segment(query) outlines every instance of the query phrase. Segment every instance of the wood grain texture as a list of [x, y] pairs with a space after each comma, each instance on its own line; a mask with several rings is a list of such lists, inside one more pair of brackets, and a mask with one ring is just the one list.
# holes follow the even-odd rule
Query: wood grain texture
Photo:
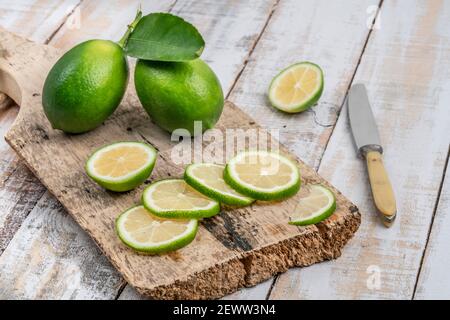
[[[266, 18], [270, 12], [273, 1], [262, 1], [256, 6], [249, 1], [236, 3], [224, 0], [219, 6], [217, 1], [213, 2], [207, 2], [179, 1], [173, 12], [179, 14], [190, 21], [193, 19], [206, 39], [208, 44], [204, 54], [205, 59], [211, 64], [221, 79], [225, 90], [231, 86], [232, 81], [223, 79], [232, 79], [240, 70], [240, 65], [238, 61], [244, 61], [263, 25]], [[116, 2], [98, 1], [94, 7], [91, 2], [83, 2], [78, 9], [81, 16], [80, 28], [73, 28], [73, 19], [65, 24], [53, 38], [51, 43], [61, 47], [66, 48], [78, 42], [83, 41], [91, 37], [95, 38], [107, 36], [112, 39], [118, 38], [123, 31], [119, 29], [119, 34], [115, 34], [108, 29], [117, 29], [118, 25], [127, 23], [133, 16], [137, 3], [133, 3], [121, 1]], [[152, 2], [153, 8], [148, 7], [147, 2], [142, 9], [147, 12], [156, 11], [164, 11], [162, 7], [154, 7], [165, 5], [161, 2]], [[246, 28], [242, 28], [242, 22], [245, 17], [251, 17], [255, 23], [250, 24], [246, 23]], [[222, 54], [225, 49], [228, 53], [224, 58]], [[55, 201], [52, 197], [48, 206], [55, 205], [50, 202]], [[167, 8], [173, 4], [166, 2]], [[229, 33], [230, 26], [234, 33]], [[74, 266], [78, 262], [74, 258]], [[16, 237], [15, 241], [21, 241], [20, 239]], [[59, 292], [55, 292], [56, 299]], [[24, 258], [23, 263], [28, 263]], [[202, 14], [207, 11], [208, 15]], [[38, 269], [36, 273], [42, 272]], [[216, 55], [218, 59], [214, 59]], [[60, 281], [64, 281], [63, 277]]]
[[0, 27], [14, 32], [23, 37], [39, 43], [47, 43], [54, 32], [63, 24], [66, 19], [80, 3], [80, 0], [20, 0], [18, 1], [4, 1], [0, 2]]
[[[0, 138], [0, 255], [33, 207], [44, 193], [45, 189], [29, 170], [19, 161], [17, 156], [4, 140]], [[78, 5], [80, 1], [58, 1], [54, 0], [46, 1], [36, 1], [23, 0], [8, 3], [0, 2], [0, 26], [27, 38], [30, 38], [39, 43], [47, 43], [54, 31], [59, 28], [66, 18]], [[2, 138], [18, 114], [18, 107], [13, 105], [12, 100], [0, 92], [0, 133]]]
[[[204, 221], [193, 244], [172, 254], [152, 257], [137, 254], [120, 243], [114, 232], [114, 220], [118, 214], [138, 201], [142, 187], [132, 192], [119, 195], [110, 193], [98, 187], [84, 173], [83, 163], [93, 149], [112, 141], [143, 140], [150, 142], [159, 150], [159, 163], [151, 179], [180, 176], [184, 169], [174, 164], [170, 157], [171, 149], [175, 144], [169, 140], [169, 136], [151, 123], [131, 90], [115, 114], [96, 130], [87, 134], [71, 136], [51, 129], [43, 113], [38, 95], [47, 71], [61, 53], [50, 47], [37, 45], [18, 38], [6, 32], [1, 32], [1, 40], [9, 54], [2, 63], [3, 78], [7, 80], [6, 74], [13, 74], [21, 93], [20, 97], [13, 89], [12, 82], [2, 82], [3, 90], [9, 87], [9, 94], [21, 103], [20, 113], [5, 138], [50, 191], [96, 242], [99, 247], [122, 274], [139, 292], [155, 298], [211, 298], [223, 296], [245, 285], [254, 285], [293, 266], [303, 266], [338, 257], [342, 248], [359, 226], [360, 216], [357, 208], [332, 187], [336, 195], [338, 208], [334, 215], [319, 225], [300, 228], [286, 224], [289, 213], [295, 207], [298, 195], [280, 203], [266, 203], [233, 210], [223, 210], [220, 215]], [[227, 102], [221, 119], [217, 127], [222, 130], [237, 128], [241, 129], [258, 128], [255, 122], [231, 103]], [[305, 183], [316, 183], [329, 184], [303, 163], [297, 160]]]
[[[55, 31], [63, 24], [65, 20], [79, 4], [80, 0], [22, 0], [18, 1], [4, 1], [0, 2], [0, 26], [23, 37], [28, 38], [39, 43], [48, 43], [49, 39]], [[0, 92], [0, 100], [5, 100], [4, 104], [9, 105], [12, 101]]]
[[[170, 12], [182, 17], [196, 26], [205, 39], [206, 45], [202, 57], [211, 67], [217, 75], [222, 85], [225, 96], [230, 92], [236, 78], [241, 71], [252, 49], [255, 45], [259, 36], [263, 31], [264, 26], [272, 11], [276, 2], [272, 0], [260, 1], [256, 2], [252, 1], [240, 1], [238, 2], [226, 0], [216, 1], [194, 1], [190, 0], [186, 1], [177, 1]], [[131, 289], [123, 291], [122, 295], [135, 291]]]
[[450, 116], [448, 109], [450, 102], [450, 69], [442, 67], [450, 64], [450, 7], [447, 1], [384, 1], [381, 11], [381, 29], [373, 31], [354, 81], [365, 83], [380, 133], [385, 152], [383, 156], [398, 200], [398, 217], [392, 228], [386, 230], [379, 222], [370, 193], [364, 161], [357, 157], [353, 144], [347, 116], [340, 117], [322, 161], [319, 172], [335, 184], [360, 207], [363, 217], [361, 229], [350, 243], [339, 260], [300, 270], [293, 270], [280, 277], [272, 292], [271, 298], [312, 299], [411, 299], [416, 281], [438, 192], [449, 144]]
[[425, 254], [424, 259], [418, 281], [414, 299], [422, 300], [427, 299], [450, 299], [450, 278], [448, 270], [450, 263], [450, 233], [447, 231], [450, 230], [450, 173], [447, 162], [447, 172], [445, 176], [439, 201]]
[[[109, 262], [88, 236], [53, 198], [50, 194], [46, 193], [32, 211], [15, 235], [22, 241], [13, 241], [0, 258], [1, 273], [0, 282], [0, 299], [114, 299], [118, 290], [123, 283], [122, 277], [117, 271], [111, 272], [111, 266]], [[20, 263], [26, 259], [26, 263]]]
[[71, 19], [67, 19], [61, 29], [52, 38], [51, 45], [63, 49], [68, 49], [81, 42], [91, 39], [106, 39], [118, 41], [126, 30], [126, 25], [132, 22], [136, 14], [137, 9], [141, 6], [141, 10], [145, 14], [152, 12], [164, 12], [169, 10], [177, 0], [140, 1], [136, 0], [98, 0], [96, 1], [83, 1], [74, 13]]
[[[337, 2], [310, 0], [304, 1], [288, 0], [280, 2], [236, 86], [230, 96], [230, 100], [239, 105], [258, 122], [266, 128], [279, 130], [281, 142], [313, 168], [317, 168], [324, 150], [333, 128], [368, 35], [367, 21], [371, 17], [366, 14], [367, 7], [379, 4], [377, 0], [351, 0], [343, 2]], [[324, 71], [325, 83], [324, 91], [318, 104], [306, 112], [295, 114], [286, 114], [271, 108], [266, 95], [271, 80], [282, 69], [293, 63], [308, 60], [318, 63]]]
[[[45, 281], [40, 275], [45, 274], [53, 274], [53, 281], [45, 283], [46, 289], [45, 299], [60, 299], [68, 296], [60, 288], [70, 288], [71, 292], [76, 292], [71, 298], [82, 299], [93, 297], [104, 299], [113, 299], [119, 290], [125, 283], [122, 277], [117, 277], [117, 272], [110, 264], [108, 269], [106, 260], [102, 257], [98, 262], [94, 259], [84, 261], [84, 265], [81, 269], [77, 249], [81, 243], [74, 242], [58, 233], [54, 233], [54, 242], [59, 241], [61, 246], [67, 248], [67, 253], [64, 257], [64, 265], [72, 270], [78, 270], [77, 278], [84, 279], [90, 276], [83, 271], [87, 270], [97, 278], [87, 281], [80, 281], [72, 284], [72, 278], [57, 270], [58, 264], [48, 264], [30, 263], [29, 258], [31, 253], [27, 250], [14, 252], [14, 260], [4, 260], [0, 270], [15, 270], [20, 268], [28, 270], [27, 276], [30, 283], [25, 293], [16, 288], [14, 291], [9, 291], [10, 297], [32, 298]], [[17, 157], [14, 151], [1, 138], [0, 145], [1, 164], [0, 171], [0, 255], [15, 235], [13, 247], [27, 248], [27, 243], [32, 235], [28, 235], [24, 232], [15, 234], [24, 220], [45, 191], [44, 187]], [[50, 43], [58, 45], [63, 49], [67, 49], [75, 43], [64, 39], [86, 40], [90, 37], [105, 37], [105, 33], [111, 39], [119, 38], [124, 30], [118, 30], [116, 35], [110, 29], [116, 30], [119, 26], [123, 27], [134, 17], [139, 1], [84, 1], [73, 14], [80, 16], [69, 20], [63, 26], [50, 29], [47, 37], [42, 38], [40, 42], [46, 42], [47, 38], [59, 28]], [[31, 16], [42, 14], [43, 4], [35, 6], [27, 6], [21, 1], [23, 7], [13, 15], [9, 13], [10, 17], [8, 26], [14, 30], [20, 24], [12, 22], [14, 17], [18, 21], [23, 20], [23, 14]], [[56, 207], [60, 204], [52, 197], [45, 197], [45, 202], [39, 201], [40, 206], [42, 223], [52, 223], [54, 217], [52, 213], [56, 214], [52, 208]], [[3, 137], [18, 113], [18, 107], [0, 110], [0, 132]], [[166, 11], [174, 3], [171, 1], [153, 1], [143, 6], [144, 10], [153, 11]], [[21, 34], [26, 35], [23, 30], [45, 29], [51, 25], [38, 20], [34, 26], [31, 18], [23, 29]], [[84, 251], [93, 253], [93, 257], [98, 257], [95, 253], [98, 249], [92, 240], [87, 235], [83, 241]], [[16, 282], [23, 275], [7, 271], [4, 281], [10, 283]], [[44, 252], [47, 258], [52, 261], [58, 261], [58, 252], [50, 250]], [[38, 242], [47, 242], [47, 235], [43, 233], [37, 233], [34, 239]], [[109, 24], [104, 23], [96, 25], [101, 16], [110, 17]], [[111, 283], [112, 279], [117, 280], [116, 285]], [[55, 18], [55, 13], [47, 13], [51, 16]], [[65, 219], [72, 219], [67, 214]], [[64, 10], [57, 11], [66, 14]], [[30, 222], [25, 221], [25, 226]], [[53, 5], [58, 8], [62, 6]], [[34, 273], [35, 278], [31, 279]]]
[[[264, 300], [270, 289], [270, 288], [273, 281], [271, 277], [270, 279], [263, 282], [255, 286], [247, 288], [240, 288], [235, 292], [231, 294], [225, 296], [220, 299], [225, 300]], [[148, 298], [135, 290], [131, 285], [127, 285], [121, 293], [118, 299], [121, 300], [147, 300]]]
[[[279, 2], [275, 11], [248, 62], [245, 69], [228, 98], [240, 106], [266, 128], [278, 130], [280, 141], [291, 151], [312, 167], [317, 168], [334, 126], [369, 33], [367, 23], [371, 23], [371, 17], [367, 12], [368, 8], [376, 9], [379, 0], [334, 2], [326, 1], [305, 1], [285, 0]], [[298, 114], [285, 114], [271, 108], [266, 95], [270, 81], [280, 70], [293, 63], [305, 60], [310, 60], [321, 65], [325, 74], [325, 88], [319, 103], [308, 111]], [[256, 287], [253, 296], [263, 300], [267, 294]], [[303, 16], [299, 20], [299, 12], [309, 12]]]
[[[261, 30], [273, 4], [273, 0], [261, 2], [256, 6], [249, 2], [232, 3], [224, 0], [219, 6], [217, 2], [203, 2], [179, 1], [173, 12], [182, 16], [190, 21], [193, 20], [207, 40], [208, 44], [204, 54], [205, 59], [211, 64], [221, 78], [225, 90], [230, 87], [235, 75], [239, 73], [241, 67], [240, 63], [246, 59], [248, 53]], [[134, 15], [134, 11], [137, 4], [127, 2], [125, 7], [123, 1], [111, 3], [106, 1], [98, 1], [94, 6], [92, 2], [83, 2], [79, 8], [80, 22], [79, 28], [75, 28], [73, 24], [76, 19], [72, 19], [63, 26], [53, 38], [51, 43], [62, 48], [66, 48], [89, 38], [107, 37], [113, 39], [119, 37], [123, 30], [117, 29], [119, 25], [124, 24]], [[143, 11], [160, 11], [164, 8], [156, 8], [154, 3], [151, 9], [144, 3]], [[242, 27], [245, 16], [255, 22], [251, 24], [246, 23], [246, 28]], [[204, 16], [205, 11], [210, 13]], [[160, 6], [164, 5], [159, 1]], [[116, 34], [112, 30], [117, 30]], [[229, 33], [230, 29], [234, 32]], [[224, 51], [228, 54], [223, 55]]]
[[[234, 73], [239, 71], [239, 62], [233, 68], [229, 68], [228, 59], [234, 59], [232, 53], [243, 52], [237, 56], [241, 59], [247, 59], [246, 50], [251, 48], [258, 33], [250, 28], [249, 32], [250, 36], [238, 36], [248, 29], [249, 21], [256, 21], [262, 25], [264, 21], [263, 15], [259, 16], [253, 12], [267, 11], [263, 7], [257, 6], [257, 10], [249, 9], [250, 5], [236, 5], [224, 5], [217, 12], [213, 3], [207, 4], [187, 1], [181, 2], [174, 8], [174, 13], [180, 14], [189, 20], [193, 18], [208, 42], [204, 55], [206, 59], [213, 67], [220, 77], [225, 88], [229, 87], [230, 81], [222, 81]], [[283, 38], [295, 36], [290, 30], [290, 25], [295, 26], [294, 30], [305, 30], [298, 33], [306, 33], [312, 20], [330, 19], [333, 10], [325, 10], [328, 4], [321, 2], [316, 2], [320, 10], [311, 10], [316, 15], [303, 23], [297, 19], [295, 15], [289, 15], [289, 22], [273, 24], [266, 32], [268, 36], [262, 36], [266, 43], [264, 51], [267, 56], [259, 54], [263, 62], [277, 62], [273, 59], [266, 59], [282, 48], [278, 43], [284, 43]], [[342, 40], [342, 48], [350, 55], [354, 55], [351, 61], [356, 61], [357, 51], [353, 45], [345, 42], [356, 41], [362, 43], [363, 37], [354, 37], [355, 34], [365, 34], [367, 30], [359, 28], [364, 23], [365, 15], [359, 13], [365, 9], [350, 2], [345, 2], [341, 13], [347, 12], [350, 18], [340, 20], [343, 24], [339, 26], [343, 36], [348, 37], [346, 41]], [[54, 37], [58, 46], [66, 42], [69, 46], [77, 41], [85, 40], [88, 36], [82, 33], [89, 34], [93, 37], [98, 37], [94, 30], [100, 26], [93, 18], [91, 22], [86, 21], [87, 17], [101, 18], [100, 11], [90, 13], [94, 8], [90, 8], [87, 13], [82, 4], [82, 21], [81, 30], [64, 28]], [[290, 45], [285, 47], [291, 52], [304, 50], [306, 52], [310, 50], [318, 53], [329, 54], [319, 46], [331, 47], [334, 43], [334, 31], [327, 37], [328, 32], [333, 30], [322, 30], [322, 40], [317, 42], [312, 41], [302, 42], [285, 40]], [[281, 2], [278, 6], [284, 8], [283, 14], [276, 15], [277, 20], [283, 19], [291, 7], [293, 11], [301, 9], [299, 3]], [[259, 82], [258, 74], [254, 77], [247, 77], [247, 82]], [[303, 154], [307, 161], [315, 158], [314, 154]], [[325, 120], [323, 111], [313, 120]], [[266, 292], [258, 289], [261, 298], [265, 298]], [[350, 74], [351, 67], [337, 63], [339, 67], [348, 68]], [[103, 8], [104, 15], [108, 17], [108, 7]], [[262, 98], [265, 92], [265, 85], [262, 85]], [[241, 18], [252, 14], [253, 19]], [[212, 14], [205, 15], [203, 13], [205, 9]], [[285, 53], [283, 60], [287, 60], [289, 54]], [[256, 63], [255, 59], [251, 59], [249, 64]], [[221, 55], [225, 50], [231, 54]], [[241, 90], [241, 85], [236, 85], [237, 90]], [[230, 45], [232, 39], [236, 45]], [[207, 16], [214, 16], [210, 21]], [[233, 32], [226, 32], [232, 27]], [[229, 16], [235, 16], [235, 18], [228, 19]], [[312, 1], [307, 5], [312, 7]], [[274, 66], [273, 72], [278, 71]], [[107, 27], [104, 23], [103, 30]], [[222, 41], [225, 37], [228, 41]], [[222, 55], [222, 58], [214, 59]], [[256, 67], [253, 71], [259, 71]], [[321, 108], [325, 111], [329, 108]], [[262, 65], [262, 70], [266, 67]], [[210, 37], [209, 34], [215, 35]]]

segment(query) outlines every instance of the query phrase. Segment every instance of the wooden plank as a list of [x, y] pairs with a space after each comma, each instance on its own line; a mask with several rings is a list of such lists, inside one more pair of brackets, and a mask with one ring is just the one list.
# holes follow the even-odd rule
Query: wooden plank
[[[280, 141], [310, 165], [316, 169], [335, 123], [347, 89], [354, 72], [369, 32], [366, 24], [369, 17], [366, 12], [367, 8], [378, 4], [378, 0], [357, 1], [353, 0], [343, 2], [317, 1], [312, 0], [304, 1], [287, 0], [280, 3], [243, 73], [230, 96], [230, 100], [243, 107], [245, 111], [255, 117], [256, 121], [265, 127], [280, 130]], [[315, 107], [306, 112], [295, 114], [284, 114], [270, 107], [266, 95], [271, 80], [281, 70], [294, 62], [310, 60], [320, 65], [325, 72], [325, 88], [321, 99]]]
[[[243, 208], [229, 208], [213, 218], [204, 220], [192, 245], [184, 248], [173, 254], [151, 257], [135, 253], [120, 242], [114, 230], [114, 222], [118, 214], [139, 201], [144, 185], [131, 192], [115, 195], [99, 187], [85, 174], [84, 161], [94, 149], [112, 141], [145, 140], [159, 150], [159, 163], [154, 170], [152, 179], [183, 176], [184, 167], [177, 164], [171, 156], [172, 148], [179, 144], [152, 122], [138, 103], [132, 89], [124, 99], [119, 109], [101, 126], [94, 131], [80, 135], [68, 135], [52, 129], [42, 110], [41, 98], [35, 94], [41, 89], [47, 71], [61, 53], [54, 48], [35, 44], [16, 37], [7, 32], [1, 32], [1, 40], [10, 54], [2, 63], [2, 69], [15, 80], [2, 82], [2, 89], [6, 88], [12, 97], [21, 97], [21, 112], [5, 137], [8, 142], [88, 234], [92, 236], [105, 254], [126, 279], [140, 292], [155, 298], [209, 298], [220, 297], [245, 285], [254, 285], [277, 273], [282, 272], [293, 266], [303, 266], [338, 257], [342, 248], [359, 226], [360, 216], [357, 208], [309, 167], [297, 158], [291, 155], [302, 173], [303, 183], [322, 183], [335, 191], [337, 206], [335, 214], [320, 225], [301, 228], [287, 224], [288, 217], [297, 204], [300, 194], [280, 202], [263, 202]], [[224, 138], [225, 130], [248, 129], [258, 130], [260, 135], [268, 135], [252, 119], [230, 102], [226, 102], [221, 119], [216, 127]], [[287, 155], [287, 150], [280, 145], [281, 152]], [[241, 151], [244, 146], [233, 151]]]
[[[0, 256], [10, 240], [32, 208], [43, 194], [45, 189], [29, 170], [20, 162], [15, 154], [3, 139], [0, 140]], [[69, 14], [75, 9], [79, 2], [74, 0], [66, 1], [59, 1], [55, 0], [47, 1], [34, 0], [34, 1], [23, 0], [8, 3], [4, 2], [0, 3], [0, 26], [25, 37], [30, 38], [40, 43], [46, 43], [55, 30], [61, 26]], [[0, 133], [2, 138], [18, 114], [18, 106], [12, 107], [13, 102], [0, 92]]]
[[293, 270], [279, 277], [270, 298], [309, 299], [377, 299], [411, 299], [416, 281], [438, 192], [449, 144], [450, 121], [449, 104], [450, 69], [442, 67], [450, 63], [450, 3], [443, 1], [403, 1], [384, 1], [381, 12], [381, 29], [374, 31], [367, 46], [355, 79], [366, 84], [374, 113], [385, 149], [384, 158], [396, 192], [398, 211], [397, 220], [391, 229], [386, 229], [381, 225], [372, 202], [364, 161], [356, 157], [345, 109], [339, 120], [322, 161], [319, 172], [329, 179], [358, 204], [363, 215], [361, 228], [340, 259], [303, 270]]
[[141, 1], [133, 0], [129, 1], [115, 0], [112, 1], [83, 1], [77, 10], [73, 15], [79, 15], [79, 22], [76, 17], [67, 20], [59, 32], [52, 38], [51, 45], [58, 48], [67, 49], [72, 47], [77, 44], [90, 39], [106, 39], [118, 41], [126, 30], [126, 25], [133, 20], [140, 5], [144, 14], [152, 12], [164, 12], [169, 10], [177, 0], [149, 1]]
[[177, 1], [171, 12], [184, 18], [193, 23], [199, 30], [205, 39], [206, 45], [202, 58], [207, 62], [218, 76], [222, 85], [225, 95], [228, 94], [236, 78], [241, 71], [251, 51], [256, 44], [259, 37], [277, 1], [275, 0], [265, 0], [256, 2], [249, 0], [242, 1], [216, 0], [209, 0], [201, 1], [190, 0], [186, 1]]
[[448, 167], [448, 159], [447, 161], [447, 169], [440, 195], [439, 201], [435, 215], [429, 239], [419, 277], [416, 291], [414, 297], [416, 300], [450, 299], [450, 278], [448, 270], [450, 263], [450, 233], [447, 231], [450, 230], [450, 171]]
[[271, 288], [273, 282], [273, 278], [271, 278], [255, 286], [241, 289], [236, 292], [226, 296], [221, 299], [223, 300], [265, 300]]
[[[0, 255], [23, 222], [26, 230], [30, 229], [32, 220], [24, 220], [46, 189], [25, 166], [20, 162], [12, 149], [1, 138], [0, 143], [1, 156], [0, 177]], [[108, 298], [112, 298], [125, 283], [121, 277], [117, 279], [117, 283], [113, 286], [108, 279], [115, 279], [117, 272], [111, 265], [107, 268], [104, 261], [99, 261], [98, 266], [96, 260], [89, 260], [90, 268], [86, 264], [86, 269], [100, 277], [91, 281], [81, 281], [76, 285], [70, 284], [71, 278], [67, 278], [64, 273], [57, 273], [58, 264], [30, 264], [28, 258], [31, 252], [20, 252], [17, 248], [25, 248], [30, 236], [23, 232], [15, 236], [9, 255], [14, 256], [14, 261], [5, 260], [0, 268], [12, 278], [4, 279], [9, 283], [15, 282], [22, 275], [12, 272], [20, 265], [29, 270], [28, 276], [36, 275], [36, 279], [30, 282], [36, 285], [36, 290], [41, 283], [38, 275], [47, 274], [54, 274], [53, 288], [49, 282], [45, 298], [61, 298], [65, 293], [59, 289], [69, 286], [74, 292], [78, 292], [74, 297], [81, 299], [93, 296]], [[139, 1], [94, 2], [86, 1], [77, 9], [81, 19], [78, 29], [74, 22], [70, 21], [60, 28], [51, 44], [60, 46], [63, 50], [71, 47], [74, 43], [63, 39], [76, 39], [80, 41], [85, 40], [90, 37], [108, 37], [115, 39], [120, 37], [123, 29], [114, 34], [109, 28], [115, 31], [118, 26], [122, 28], [134, 17]], [[79, 262], [76, 252], [79, 244], [70, 242], [68, 238], [60, 237], [61, 245], [74, 250], [68, 250], [73, 256], [69, 254], [64, 257], [66, 266], [70, 266], [73, 271], [79, 268]], [[0, 130], [2, 137], [14, 120], [18, 112], [18, 108], [9, 108], [0, 113]], [[40, 202], [42, 213], [41, 220], [51, 223], [53, 219], [52, 210], [42, 210], [46, 206], [53, 209], [59, 203], [52, 197], [47, 197], [45, 202]], [[166, 11], [173, 4], [172, 0], [147, 3], [142, 7], [147, 11]], [[42, 4], [29, 7], [21, 7], [21, 14], [16, 16], [17, 21], [23, 21], [24, 17], [42, 14]], [[105, 24], [97, 25], [95, 30], [87, 29], [95, 26], [101, 12], [106, 17], [114, 16], [114, 20], [109, 19], [110, 25]], [[27, 292], [11, 291], [12, 296], [31, 297], [35, 295], [30, 284]], [[49, 257], [54, 255], [53, 261], [57, 259], [57, 253], [42, 247], [42, 254]], [[85, 250], [93, 252], [98, 250], [93, 241], [88, 240]], [[23, 29], [36, 31], [43, 22], [39, 20], [37, 25], [27, 24]], [[7, 26], [14, 30], [14, 26], [19, 26], [20, 22], [14, 22], [12, 13]], [[46, 242], [46, 233], [40, 233], [35, 237], [41, 237], [40, 241]], [[54, 31], [59, 25], [49, 30], [48, 37], [40, 39], [43, 43]], [[109, 288], [116, 288], [114, 292], [107, 292]], [[79, 278], [87, 276], [80, 271]], [[39, 14], [34, 12], [35, 8], [40, 9]], [[51, 12], [45, 15], [55, 17]], [[60, 8], [58, 12], [66, 12]], [[44, 29], [49, 26], [45, 23]], [[44, 34], [41, 30], [38, 34]], [[69, 263], [71, 257], [73, 263]]]
[[80, 0], [22, 0], [18, 1], [2, 1], [0, 4], [0, 27], [4, 28], [21, 36], [39, 43], [47, 43], [52, 34], [63, 24], [66, 19], [74, 10], [79, 5]]
[[[66, 1], [58, 0], [22, 0], [20, 1], [6, 1], [0, 2], [0, 26], [10, 31], [39, 43], [47, 43], [52, 34], [63, 24], [65, 20], [79, 4], [81, 0], [70, 0]], [[5, 100], [5, 102], [0, 102], [0, 105], [4, 104], [8, 105], [12, 102], [4, 94], [0, 93], [0, 100]]]
[[[371, 23], [371, 16], [367, 14], [377, 7], [379, 1], [347, 1], [343, 2], [286, 0], [280, 2], [239, 80], [230, 95], [230, 99], [239, 105], [265, 127], [279, 130], [280, 134], [279, 139], [293, 152], [314, 168], [318, 165], [337, 118], [338, 114], [370, 30], [366, 25]], [[325, 72], [325, 89], [319, 104], [309, 111], [294, 115], [289, 115], [278, 112], [269, 106], [266, 96], [267, 89], [272, 77], [289, 64], [305, 60], [311, 60], [322, 66]], [[268, 294], [257, 287], [251, 296], [263, 300]], [[299, 19], [299, 12], [308, 12]]]
[[136, 291], [131, 285], [127, 284], [123, 290], [117, 298], [119, 300], [146, 300], [149, 299], [145, 296]]
[[52, 196], [47, 192], [30, 213], [25, 222], [17, 232], [16, 237], [21, 241], [12, 241], [11, 244], [0, 258], [1, 273], [0, 284], [0, 299], [114, 299], [123, 281], [119, 273], [112, 268], [109, 262], [84, 231], [75, 222]]

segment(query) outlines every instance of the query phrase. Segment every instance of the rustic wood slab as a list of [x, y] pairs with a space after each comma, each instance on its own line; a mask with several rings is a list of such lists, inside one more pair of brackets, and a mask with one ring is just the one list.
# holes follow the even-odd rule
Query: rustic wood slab
[[[0, 91], [5, 92], [21, 106], [19, 115], [5, 138], [27, 165], [88, 234], [92, 237], [103, 252], [129, 283], [141, 293], [156, 298], [211, 298], [223, 296], [243, 286], [254, 285], [293, 266], [304, 266], [339, 256], [342, 248], [359, 226], [360, 216], [357, 208], [336, 190], [338, 208], [335, 214], [323, 223], [313, 226], [299, 228], [287, 224], [288, 215], [295, 205], [296, 197], [280, 203], [256, 204], [246, 208], [222, 211], [220, 215], [204, 221], [195, 241], [189, 246], [171, 254], [151, 257], [137, 254], [120, 243], [114, 232], [114, 220], [120, 212], [138, 202], [143, 187], [125, 194], [114, 194], [101, 189], [85, 175], [83, 165], [90, 152], [97, 147], [113, 141], [124, 140], [148, 141], [160, 150], [157, 166], [152, 176], [152, 181], [169, 176], [181, 176], [183, 169], [170, 161], [170, 152], [173, 145], [168, 134], [154, 126], [141, 107], [131, 89], [114, 115], [95, 131], [81, 135], [67, 135], [59, 131], [52, 130], [42, 111], [40, 94], [45, 76], [52, 65], [60, 55], [59, 51], [51, 47], [33, 43], [1, 30], [0, 41], [2, 47]], [[218, 127], [223, 130], [227, 128], [259, 128], [252, 119], [231, 103], [227, 102]], [[298, 160], [304, 183], [312, 182], [330, 185], [313, 170]]]

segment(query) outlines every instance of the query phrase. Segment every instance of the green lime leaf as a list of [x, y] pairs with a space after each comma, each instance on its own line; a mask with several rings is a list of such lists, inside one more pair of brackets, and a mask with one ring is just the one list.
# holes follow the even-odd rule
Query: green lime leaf
[[137, 58], [146, 60], [165, 61], [186, 61], [199, 58], [204, 48], [205, 43], [202, 37], [195, 27], [181, 18], [167, 13], [153, 13], [141, 18], [127, 40], [125, 47], [127, 55]]

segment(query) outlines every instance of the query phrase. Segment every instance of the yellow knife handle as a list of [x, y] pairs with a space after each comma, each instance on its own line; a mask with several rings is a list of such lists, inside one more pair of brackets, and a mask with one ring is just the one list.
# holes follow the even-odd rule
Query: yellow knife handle
[[383, 216], [383, 222], [388, 228], [393, 222], [397, 213], [395, 196], [386, 170], [383, 163], [381, 153], [378, 151], [367, 151], [365, 155], [367, 163], [369, 178], [375, 205], [378, 210]]

